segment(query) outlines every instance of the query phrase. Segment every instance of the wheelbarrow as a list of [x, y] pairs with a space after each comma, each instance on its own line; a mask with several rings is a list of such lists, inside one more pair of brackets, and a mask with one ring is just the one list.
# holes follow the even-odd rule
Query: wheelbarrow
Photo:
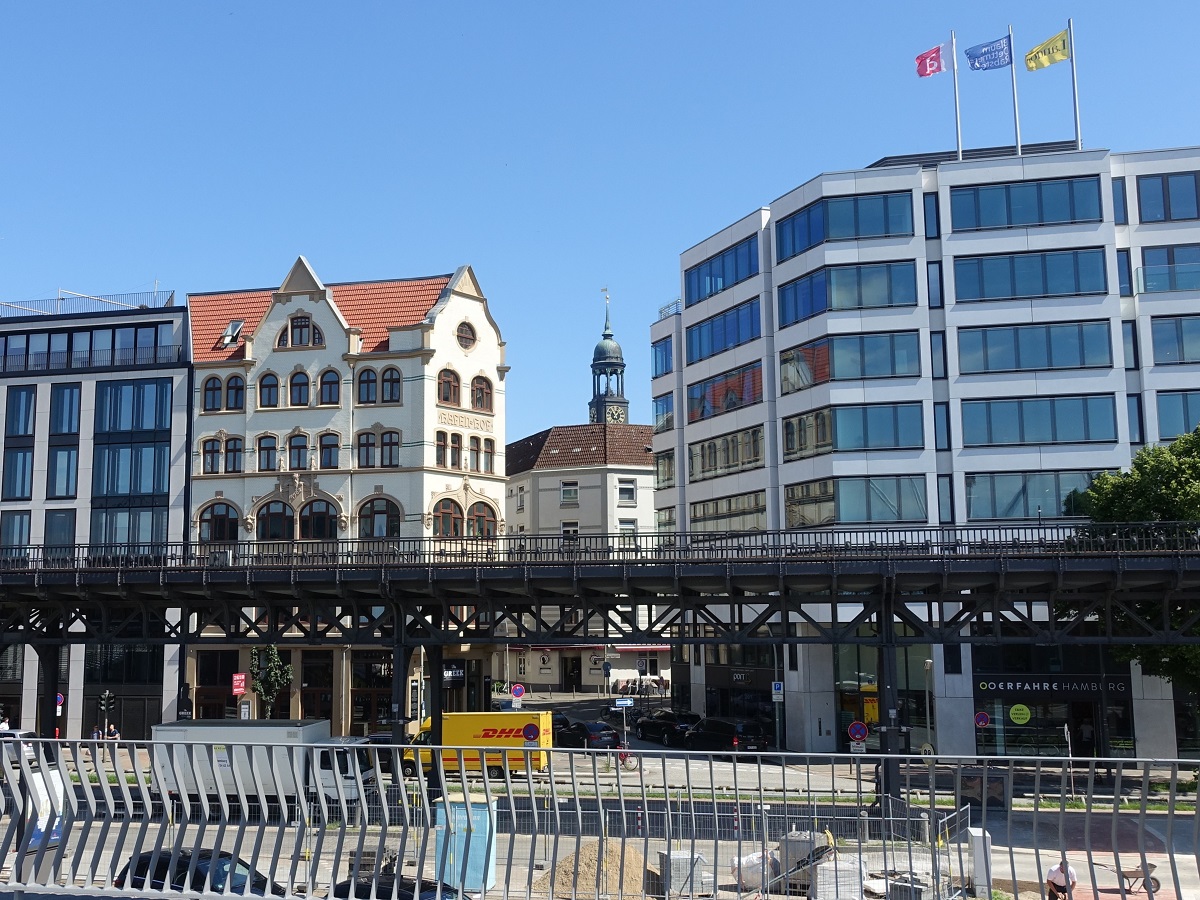
[[1145, 889], [1147, 883], [1154, 893], [1158, 893], [1161, 888], [1160, 880], [1152, 874], [1156, 867], [1155, 864], [1146, 862], [1143, 866], [1127, 869], [1122, 869], [1115, 866], [1110, 866], [1103, 863], [1096, 863], [1101, 867], [1106, 869], [1117, 875], [1126, 891], [1133, 892], [1139, 892]]

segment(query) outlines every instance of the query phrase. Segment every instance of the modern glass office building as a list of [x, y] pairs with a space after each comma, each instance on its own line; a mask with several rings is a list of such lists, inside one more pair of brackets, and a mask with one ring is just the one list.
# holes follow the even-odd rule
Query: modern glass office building
[[[1070, 519], [1072, 499], [1098, 472], [1122, 468], [1141, 445], [1170, 440], [1200, 423], [1200, 148], [1123, 153], [1077, 149], [1072, 142], [1008, 148], [885, 158], [863, 169], [819, 175], [682, 253], [680, 302], [666, 306], [651, 329], [658, 528], [691, 532], [864, 526], [1017, 523]], [[1072, 730], [1105, 752], [1198, 753], [1193, 707], [1172, 701], [1172, 689], [1103, 654], [1038, 653], [1019, 659], [931, 647], [912, 667], [906, 686], [919, 707], [926, 677], [935, 701], [939, 752], [1011, 752]], [[785, 680], [788, 746], [794, 749], [831, 750], [845, 742], [841, 719], [871, 715], [871, 666], [844, 654], [802, 648], [768, 675], [731, 663], [689, 664], [692, 705], [728, 715], [755, 708], [768, 681]], [[996, 712], [1011, 733], [975, 733], [975, 710]], [[1017, 703], [1030, 708], [1030, 720], [1020, 727], [1004, 712]], [[1018, 691], [986, 685], [1061, 685]]]

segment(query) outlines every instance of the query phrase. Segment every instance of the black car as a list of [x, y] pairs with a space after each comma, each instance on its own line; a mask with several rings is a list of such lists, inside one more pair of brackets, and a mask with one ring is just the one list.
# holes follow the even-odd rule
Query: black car
[[722, 754], [765, 751], [768, 747], [768, 739], [766, 730], [762, 724], [757, 721], [722, 717], [708, 717], [702, 719], [690, 728], [684, 737], [684, 746], [689, 750], [708, 751]]
[[635, 733], [638, 739], [657, 741], [665, 747], [682, 746], [688, 729], [700, 721], [702, 716], [692, 712], [667, 709], [660, 709], [638, 719], [635, 726]]
[[565, 714], [554, 712], [552, 715], [552, 729], [553, 741], [556, 746], [561, 746], [560, 733], [571, 726], [571, 721]]
[[349, 880], [338, 883], [331, 890], [329, 896], [335, 898], [391, 898], [395, 895], [396, 900], [436, 900], [440, 897], [444, 900], [457, 900], [460, 892], [448, 884], [422, 880], [419, 895], [415, 880], [407, 877], [398, 877], [393, 874], [380, 874], [373, 884], [370, 878], [362, 878], [353, 881]]
[[603, 722], [576, 722], [561, 731], [557, 736], [559, 747], [573, 747], [577, 748], [610, 750], [619, 748], [622, 744], [620, 733], [615, 729]]
[[[114, 879], [114, 886], [124, 889], [140, 890], [207, 891], [211, 893], [225, 892], [227, 880], [230, 894], [260, 896], [287, 896], [287, 891], [258, 872], [253, 872], [250, 865], [224, 851], [215, 853], [211, 850], [181, 851], [172, 869], [170, 849], [160, 851], [152, 873], [149, 868], [155, 851], [146, 851], [131, 859]], [[188, 873], [195, 858], [195, 869], [189, 882]]]
[[[391, 731], [382, 731], [369, 734], [367, 738], [369, 744], [374, 751], [371, 756], [377, 757], [377, 768], [379, 772], [391, 773], [393, 769], [393, 760], [394, 752], [391, 748], [397, 744]], [[402, 754], [403, 750], [397, 751]]]

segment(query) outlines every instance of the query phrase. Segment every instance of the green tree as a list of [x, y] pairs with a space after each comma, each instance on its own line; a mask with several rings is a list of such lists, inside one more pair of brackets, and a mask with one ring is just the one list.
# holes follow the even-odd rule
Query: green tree
[[260, 652], [258, 648], [250, 648], [250, 673], [252, 681], [252, 688], [259, 696], [263, 705], [266, 718], [271, 718], [276, 698], [281, 692], [289, 690], [293, 679], [293, 666], [282, 662], [277, 646], [269, 645]]
[[[1097, 477], [1076, 505], [1079, 512], [1090, 515], [1094, 523], [1200, 522], [1200, 427], [1191, 433], [1183, 435], [1170, 444], [1145, 447], [1135, 455], [1128, 470], [1116, 473], [1105, 473]], [[1120, 658], [1137, 662], [1145, 673], [1172, 681], [1193, 682], [1200, 671], [1200, 646], [1147, 644], [1135, 646], [1118, 645], [1113, 652]], [[1135, 633], [1143, 627], [1135, 618], [1147, 622], [1161, 622], [1161, 600], [1129, 603], [1130, 612], [1115, 613], [1114, 628]], [[1175, 628], [1187, 627], [1191, 614], [1176, 603], [1169, 608], [1171, 626]]]

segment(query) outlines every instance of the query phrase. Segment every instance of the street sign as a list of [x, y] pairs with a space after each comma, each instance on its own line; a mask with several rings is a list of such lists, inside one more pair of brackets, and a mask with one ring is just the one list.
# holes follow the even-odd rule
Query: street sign
[[773, 702], [779, 703], [783, 702], [783, 682], [779, 681], [772, 682], [772, 698]]
[[246, 693], [247, 673], [234, 673], [232, 676], [232, 694], [236, 696], [244, 695]]
[[518, 683], [512, 685], [511, 690], [511, 696], [515, 699], [519, 699], [523, 697], [525, 693], [525, 689], [523, 685]]
[[926, 742], [920, 746], [920, 752], [922, 756], [933, 756], [935, 753], [935, 747], [930, 743]]
[[537, 724], [532, 722], [525, 725], [522, 730], [523, 738], [527, 741], [537, 741], [540, 735], [540, 729]]
[[56, 704], [61, 707], [65, 701], [64, 695], [61, 693], [56, 693]]
[[850, 746], [851, 754], [866, 754], [866, 744], [862, 741], [853, 741]]
[[848, 727], [847, 732], [852, 742], [861, 743], [865, 741], [868, 735], [868, 728], [866, 724], [860, 721], [854, 721]]
[[616, 698], [614, 705], [617, 707], [632, 707], [634, 704], [634, 698]]
[[978, 728], [986, 728], [990, 723], [990, 716], [985, 712], [981, 711], [976, 713], [975, 718], [975, 723]]
[[607, 661], [603, 663], [603, 673], [606, 677], [610, 675], [612, 670], [612, 665]]
[[637, 670], [644, 672], [646, 669], [647, 662], [645, 658], [639, 658], [637, 661]]

